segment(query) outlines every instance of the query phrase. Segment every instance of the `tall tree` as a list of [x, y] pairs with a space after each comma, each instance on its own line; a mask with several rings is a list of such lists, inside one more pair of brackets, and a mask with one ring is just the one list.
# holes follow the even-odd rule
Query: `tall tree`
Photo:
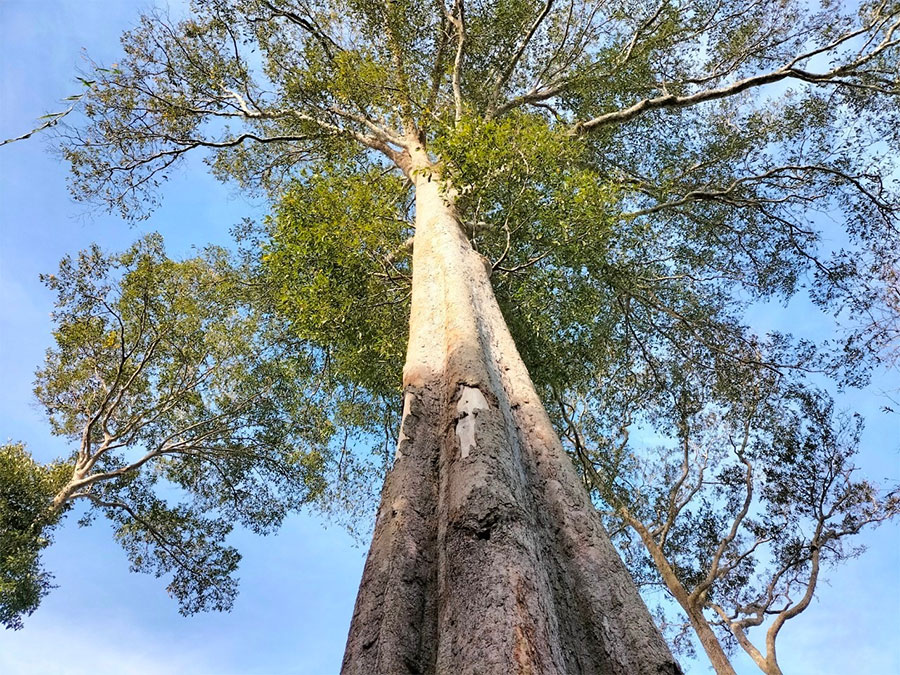
[[[687, 352], [712, 370], [746, 362], [775, 369], [802, 367], [807, 356], [765, 363], [736, 317], [747, 298], [788, 297], [810, 276], [820, 303], [836, 309], [896, 257], [896, 197], [887, 187], [898, 137], [897, 72], [900, 8], [886, 1], [845, 8], [796, 2], [684, 3], [516, 1], [493, 3], [332, 2], [323, 5], [287, 0], [205, 0], [181, 23], [153, 14], [122, 38], [126, 56], [113, 68], [97, 68], [83, 102], [88, 124], [63, 133], [77, 198], [99, 198], [129, 217], [141, 217], [168, 171], [185, 153], [205, 147], [214, 172], [277, 197], [294, 194], [269, 225], [273, 237], [262, 266], [283, 291], [275, 298], [301, 337], [321, 346], [337, 378], [365, 388], [373, 402], [386, 397], [397, 329], [384, 307], [400, 307], [410, 264], [396, 248], [414, 228], [409, 336], [403, 373], [403, 414], [396, 457], [387, 480], [345, 656], [345, 672], [513, 671], [661, 672], [677, 670], [602, 528], [542, 405], [509, 331], [511, 327], [540, 390], [582, 389], [593, 378], [633, 377], [634, 363], [658, 390], [662, 365]], [[839, 213], [847, 223], [848, 253], [821, 246], [815, 212]], [[853, 382], [863, 377], [850, 352], [829, 365]]]

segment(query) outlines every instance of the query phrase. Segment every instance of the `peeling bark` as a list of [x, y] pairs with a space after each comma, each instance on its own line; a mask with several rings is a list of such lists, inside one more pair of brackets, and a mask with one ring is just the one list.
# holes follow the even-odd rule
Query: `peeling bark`
[[488, 267], [463, 234], [448, 194], [432, 166], [420, 155], [420, 170], [411, 172], [416, 184], [417, 215], [410, 339], [404, 373], [405, 401], [397, 459], [386, 480], [372, 543], [356, 603], [342, 669], [344, 674], [463, 673], [674, 675], [681, 672], [660, 635], [565, 454], [510, 335], [491, 288]]
[[460, 449], [460, 457], [464, 459], [468, 457], [471, 450], [477, 446], [476, 436], [477, 416], [480, 411], [489, 411], [490, 407], [480, 389], [461, 385], [458, 394], [457, 410], [459, 417], [456, 427], [456, 431]]

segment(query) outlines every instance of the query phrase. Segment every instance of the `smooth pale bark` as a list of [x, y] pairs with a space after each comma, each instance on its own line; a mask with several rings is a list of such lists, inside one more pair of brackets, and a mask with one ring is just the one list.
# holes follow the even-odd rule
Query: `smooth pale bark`
[[422, 673], [670, 675], [681, 673], [607, 535], [553, 429], [509, 333], [493, 293], [485, 260], [473, 250], [461, 229], [449, 195], [424, 155], [418, 156], [419, 167], [409, 172], [416, 184], [416, 226], [410, 338], [404, 374], [404, 413], [396, 459], [385, 483], [373, 539], [355, 607], [342, 670], [347, 675]]

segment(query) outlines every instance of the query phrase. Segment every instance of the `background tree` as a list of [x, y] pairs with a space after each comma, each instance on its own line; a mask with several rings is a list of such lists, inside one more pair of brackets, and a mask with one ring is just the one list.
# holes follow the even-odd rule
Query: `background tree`
[[159, 235], [148, 235], [123, 253], [105, 256], [97, 246], [61, 261], [59, 272], [43, 278], [56, 295], [54, 345], [37, 377], [35, 392], [56, 434], [70, 440], [72, 454], [46, 467], [35, 463], [21, 445], [4, 446], [2, 491], [3, 519], [3, 619], [6, 626], [20, 628], [22, 616], [32, 612], [49, 587], [49, 575], [40, 569], [39, 552], [48, 542], [47, 533], [76, 502], [86, 503], [82, 525], [101, 513], [112, 521], [134, 571], [172, 576], [168, 588], [183, 613], [230, 608], [237, 590], [234, 575], [240, 555], [224, 541], [235, 522], [263, 535], [277, 528], [287, 512], [323, 496], [329, 471], [328, 440], [333, 428], [306, 394], [314, 390], [315, 364], [275, 338], [273, 322], [263, 327], [229, 259], [221, 249], [209, 249], [200, 256], [177, 263], [166, 256]]
[[[648, 586], [659, 585], [679, 604], [684, 613], [664, 612], [665, 624], [675, 629], [672, 641], [683, 646], [686, 629], [695, 632], [718, 673], [734, 673], [727, 656], [734, 646], [741, 646], [764, 673], [781, 673], [776, 654], [776, 639], [785, 622], [806, 610], [826, 569], [863, 552], [851, 539], [863, 529], [898, 515], [897, 487], [888, 492], [853, 476], [861, 419], [834, 413], [832, 400], [823, 392], [808, 388], [797, 378], [766, 370], [755, 373], [739, 373], [729, 384], [720, 377], [715, 387], [704, 390], [687, 387], [682, 371], [673, 374], [668, 395], [658, 401], [670, 411], [656, 411], [662, 423], [653, 428], [676, 440], [680, 448], [648, 444], [646, 416], [653, 405], [638, 405], [629, 397], [595, 408], [589, 400], [558, 400], [568, 446], [583, 466], [586, 483], [608, 514], [610, 528], [635, 576]], [[610, 421], [625, 429], [635, 423], [635, 418], [643, 418], [643, 434], [609, 436]], [[747, 632], [764, 625], [764, 646], [756, 648]]]
[[[85, 110], [96, 123], [69, 139], [77, 194], [98, 196], [134, 215], [141, 193], [185, 152], [198, 147], [213, 148], [216, 171], [279, 194], [302, 165], [330, 179], [335, 160], [358, 177], [404, 172], [416, 186], [416, 219], [422, 216], [422, 191], [437, 183], [494, 267], [493, 284], [539, 387], [577, 388], [597, 374], [628, 373], [622, 344], [651, 371], [680, 353], [714, 354], [706, 369], [743, 362], [746, 340], [736, 318], [747, 298], [788, 297], [810, 273], [822, 302], [836, 308], [872, 271], [859, 261], [891, 259], [895, 200], [884, 184], [892, 158], [880, 150], [896, 139], [896, 9], [889, 4], [867, 5], [855, 12], [788, 4], [749, 3], [744, 7], [655, 5], [455, 5], [436, 12], [402, 4], [349, 6], [321, 12], [299, 3], [205, 3], [196, 18], [179, 26], [153, 17], [125, 38], [128, 57], [115, 70], [101, 71]], [[828, 257], [812, 217], [816, 208], [845, 216], [854, 254]], [[863, 377], [852, 355], [831, 365], [854, 382]], [[263, 66], [241, 55], [242, 40], [260, 45]], [[752, 95], [777, 82], [794, 83], [796, 91]], [[221, 121], [246, 125], [232, 133]], [[774, 369], [799, 365], [788, 362], [766, 364]], [[507, 150], [517, 162], [498, 162]], [[423, 239], [417, 226], [417, 257]]]

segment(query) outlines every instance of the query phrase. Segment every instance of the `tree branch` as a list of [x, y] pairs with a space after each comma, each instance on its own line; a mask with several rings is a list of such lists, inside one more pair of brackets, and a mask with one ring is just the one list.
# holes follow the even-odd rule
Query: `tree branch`
[[490, 99], [489, 110], [486, 116], [491, 117], [492, 109], [495, 107], [500, 95], [502, 87], [508, 82], [531, 40], [550, 11], [554, 0], [546, 0], [544, 6], [539, 14], [535, 19], [510, 60], [502, 71], [497, 76], [494, 82]]
[[621, 124], [653, 110], [686, 108], [704, 102], [730, 97], [747, 90], [788, 79], [796, 79], [810, 83], [843, 85], [847, 83], [837, 78], [853, 74], [854, 70], [870, 61], [883, 52], [900, 43], [893, 36], [900, 24], [900, 18], [889, 26], [884, 38], [870, 53], [860, 56], [851, 62], [822, 73], [814, 73], [796, 68], [796, 64], [836, 48], [847, 41], [878, 28], [896, 13], [886, 17], [877, 16], [877, 20], [856, 30], [843, 34], [827, 45], [809, 51], [799, 55], [776, 70], [742, 79], [729, 85], [700, 91], [684, 96], [669, 94], [642, 100], [629, 107], [604, 114], [589, 120], [577, 123], [569, 132], [573, 135], [582, 135], [612, 125]]

